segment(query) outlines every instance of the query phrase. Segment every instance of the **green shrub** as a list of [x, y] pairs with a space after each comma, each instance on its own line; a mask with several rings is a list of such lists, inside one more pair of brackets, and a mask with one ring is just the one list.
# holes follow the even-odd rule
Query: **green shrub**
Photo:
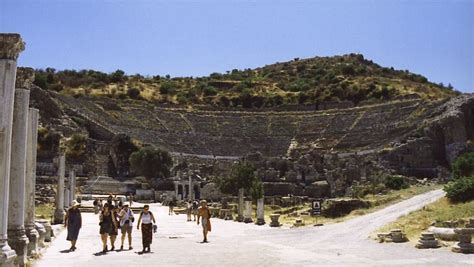
[[467, 176], [473, 176], [474, 174], [474, 152], [470, 152], [472, 153], [466, 153], [460, 156], [454, 161], [452, 165], [453, 177], [456, 178]]
[[169, 94], [170, 95], [174, 95], [176, 92], [176, 85], [172, 82], [166, 82], [162, 83], [159, 90], [160, 92], [160, 94], [165, 95]]
[[132, 99], [138, 99], [140, 95], [140, 90], [135, 88], [129, 88], [127, 91], [127, 95]]
[[65, 142], [66, 150], [66, 156], [69, 158], [77, 159], [81, 159], [84, 155], [86, 151], [87, 140], [87, 136], [79, 133], [75, 133]]
[[444, 190], [448, 199], [453, 202], [466, 202], [474, 199], [474, 176], [467, 177], [461, 177], [447, 184], [444, 188]]
[[396, 175], [392, 176], [388, 176], [385, 181], [384, 183], [386, 187], [394, 190], [398, 190], [406, 188], [410, 187], [409, 186], [407, 182], [406, 182], [403, 176], [399, 176]]

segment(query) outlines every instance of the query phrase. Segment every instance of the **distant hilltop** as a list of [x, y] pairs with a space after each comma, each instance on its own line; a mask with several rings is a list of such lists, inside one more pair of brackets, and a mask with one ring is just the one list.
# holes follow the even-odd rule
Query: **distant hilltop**
[[357, 106], [365, 103], [382, 102], [405, 98], [421, 98], [425, 100], [438, 100], [452, 97], [459, 94], [450, 84], [446, 85], [433, 83], [423, 76], [405, 70], [383, 67], [365, 58], [360, 54], [348, 54], [348, 55], [302, 59], [296, 58], [290, 62], [277, 63], [254, 69], [232, 70], [225, 73], [213, 73], [205, 77], [185, 77], [155, 76], [147, 77], [137, 74], [128, 76], [121, 70], [109, 73], [91, 70], [69, 70], [57, 71], [51, 68], [36, 70], [35, 84], [41, 88], [56, 91], [62, 94], [76, 97], [93, 96], [107, 97], [122, 100], [128, 99], [149, 101], [162, 104], [212, 106], [220, 108], [243, 108], [247, 109], [272, 108], [286, 106], [318, 106], [342, 102]]

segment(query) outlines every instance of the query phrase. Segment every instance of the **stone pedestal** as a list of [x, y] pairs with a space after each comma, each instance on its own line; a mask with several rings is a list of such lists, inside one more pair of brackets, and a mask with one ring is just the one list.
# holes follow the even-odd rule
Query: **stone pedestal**
[[279, 222], [280, 214], [271, 214], [270, 217], [271, 220], [270, 227], [279, 227], [282, 225]]
[[25, 194], [27, 143], [28, 117], [30, 92], [28, 89], [19, 88], [15, 89], [14, 112], [12, 130], [12, 144], [10, 175], [10, 188], [8, 218], [8, 241], [11, 247], [16, 251], [17, 257], [17, 261], [20, 266], [25, 266], [27, 262], [27, 246], [29, 242], [24, 225], [25, 219]]
[[245, 206], [244, 217], [244, 221], [245, 223], [249, 223], [253, 222], [252, 215], [252, 202], [250, 201], [245, 201]]
[[472, 236], [474, 233], [474, 228], [458, 228], [453, 231], [459, 236], [459, 242], [455, 244], [452, 248], [452, 251], [457, 253], [474, 254], [474, 244], [472, 244]]
[[38, 240], [37, 250], [40, 248], [44, 248], [45, 246], [46, 229], [45, 228], [41, 223], [35, 222], [35, 228], [37, 231], [39, 235]]
[[65, 212], [64, 209], [64, 192], [65, 164], [65, 156], [63, 153], [59, 158], [58, 179], [58, 184], [56, 192], [56, 206], [54, 216], [54, 223], [57, 224], [62, 224], [64, 221]]
[[38, 223], [42, 224], [45, 230], [45, 236], [44, 241], [47, 242], [51, 242], [53, 236], [52, 227], [49, 221], [47, 220], [37, 220]]
[[295, 224], [294, 222], [293, 226], [298, 227], [303, 226], [305, 225], [302, 219], [301, 218], [297, 218], [296, 220], [295, 218]]
[[[37, 139], [38, 125], [39, 111], [30, 107], [28, 115], [27, 151], [26, 166], [25, 191], [25, 219], [24, 223], [26, 231], [26, 234], [29, 240], [28, 249], [28, 256], [34, 256], [37, 254], [37, 250], [39, 234], [35, 226], [35, 197], [36, 171]], [[30, 74], [31, 80], [34, 78], [33, 69], [28, 69]]]
[[422, 249], [433, 248], [439, 248], [440, 246], [439, 242], [436, 239], [434, 235], [434, 233], [427, 232], [423, 232], [421, 235], [419, 240], [416, 245], [416, 248]]
[[264, 213], [264, 198], [261, 198], [257, 200], [257, 219], [256, 224], [259, 225], [263, 225], [265, 224]]
[[387, 242], [391, 242], [398, 243], [407, 242], [408, 240], [406, 236], [401, 230], [402, 229], [392, 229], [390, 232], [390, 234], [386, 240]]
[[242, 187], [238, 192], [238, 202], [239, 200], [238, 207], [238, 214], [236, 218], [237, 221], [242, 222], [244, 219], [244, 190]]
[[17, 67], [16, 61], [20, 52], [24, 50], [24, 43], [19, 34], [0, 34], [0, 266], [13, 266], [16, 256], [15, 251], [9, 246], [7, 233], [9, 213], [8, 215], [9, 203], [11, 146], [13, 114], [15, 83]]

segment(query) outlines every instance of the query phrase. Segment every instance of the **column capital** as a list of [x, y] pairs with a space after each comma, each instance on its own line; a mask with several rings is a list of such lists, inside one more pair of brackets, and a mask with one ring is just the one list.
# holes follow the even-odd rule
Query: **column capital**
[[0, 59], [6, 59], [17, 60], [19, 53], [21, 53], [25, 48], [25, 44], [22, 39], [20, 35], [21, 34], [11, 33], [3, 33], [1, 34], [0, 35]]
[[16, 80], [15, 87], [18, 88], [26, 89], [30, 89], [34, 80], [35, 76], [34, 70], [33, 68], [19, 67], [17, 70]]

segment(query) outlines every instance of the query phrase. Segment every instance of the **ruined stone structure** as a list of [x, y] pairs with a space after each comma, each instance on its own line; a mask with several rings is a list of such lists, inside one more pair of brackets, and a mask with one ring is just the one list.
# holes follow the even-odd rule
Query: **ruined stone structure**
[[[54, 115], [59, 119], [68, 121], [78, 129], [86, 129], [91, 139], [104, 145], [116, 134], [124, 133], [142, 142], [156, 145], [170, 151], [175, 158], [183, 158], [194, 163], [194, 172], [199, 169], [201, 177], [208, 182], [215, 176], [226, 175], [234, 162], [246, 158], [258, 167], [258, 175], [264, 183], [264, 190], [266, 196], [302, 195], [316, 198], [349, 195], [352, 186], [371, 182], [383, 175], [399, 174], [424, 178], [446, 178], [452, 159], [461, 152], [473, 150], [472, 143], [474, 139], [473, 126], [474, 95], [465, 94], [447, 100], [427, 101], [417, 98], [410, 98], [389, 102], [354, 107], [350, 105], [334, 108], [329, 105], [322, 110], [276, 111], [247, 111], [200, 109], [189, 110], [183, 107], [164, 107], [145, 102], [136, 103], [130, 102], [126, 103], [107, 98], [70, 97], [37, 88], [43, 98], [48, 98], [57, 111]], [[107, 152], [97, 154], [94, 160], [100, 164], [106, 165], [109, 149], [100, 149]], [[107, 167], [96, 167], [102, 171]]]

